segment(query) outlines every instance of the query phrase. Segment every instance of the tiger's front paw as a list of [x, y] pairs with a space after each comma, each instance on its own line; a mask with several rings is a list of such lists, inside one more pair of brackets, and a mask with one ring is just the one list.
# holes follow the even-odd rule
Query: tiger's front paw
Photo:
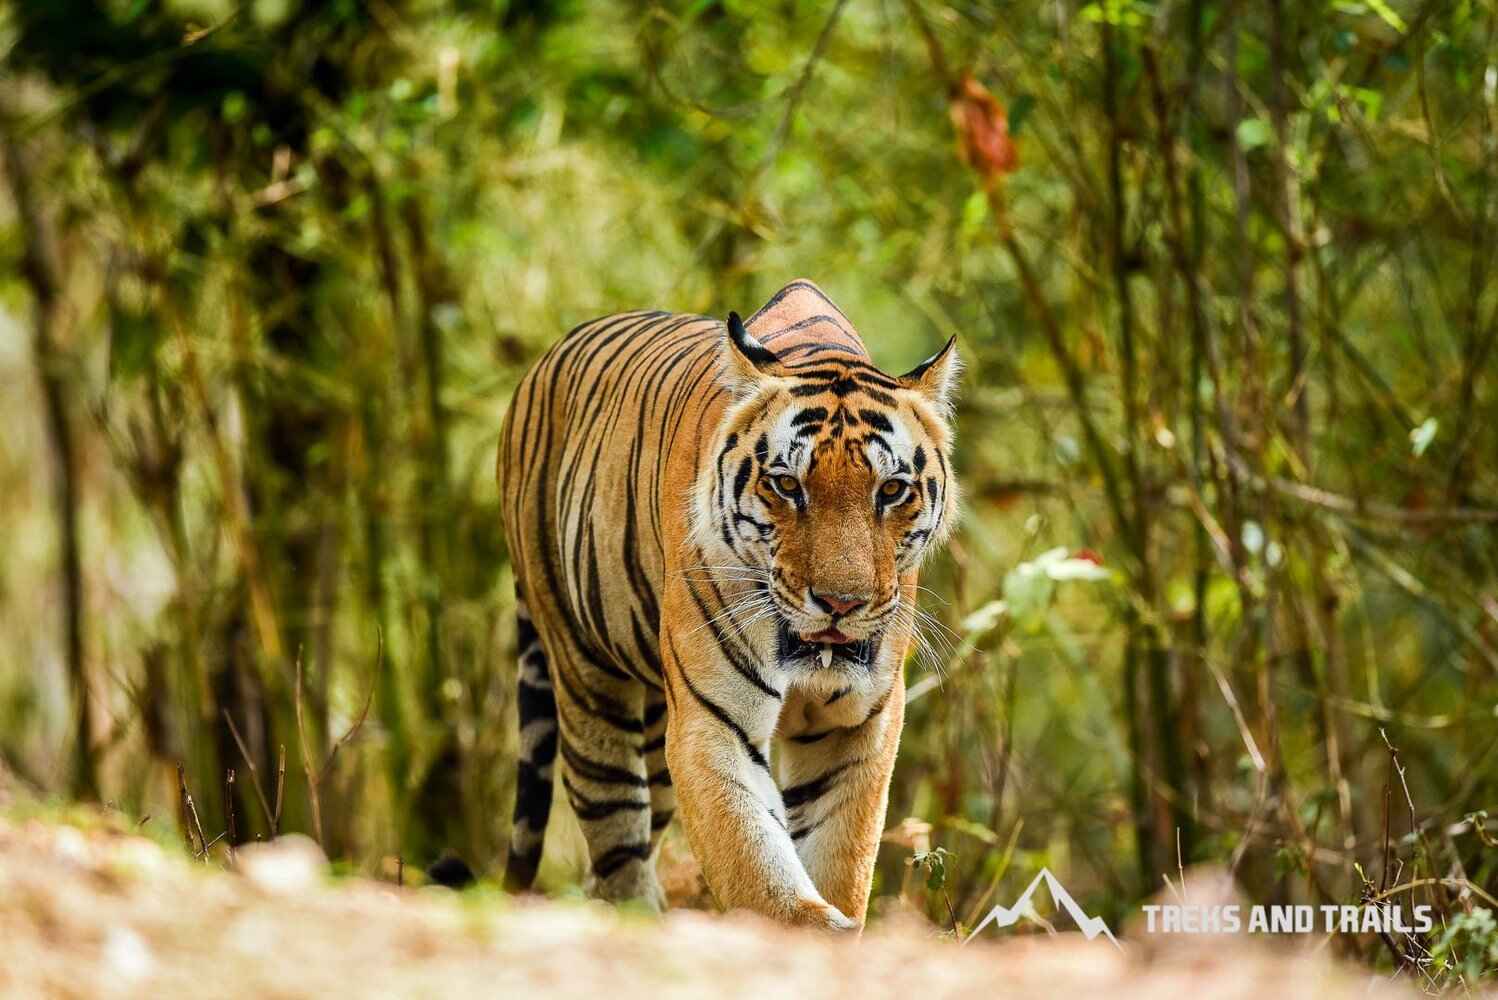
[[848, 917], [835, 906], [818, 899], [806, 899], [798, 902], [791, 922], [797, 925], [837, 933], [857, 933], [860, 929], [859, 922]]

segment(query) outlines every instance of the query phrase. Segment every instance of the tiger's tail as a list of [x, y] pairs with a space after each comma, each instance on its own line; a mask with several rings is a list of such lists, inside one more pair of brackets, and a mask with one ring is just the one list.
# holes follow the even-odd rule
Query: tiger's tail
[[535, 879], [541, 858], [545, 831], [551, 809], [554, 765], [558, 736], [557, 708], [546, 656], [526, 603], [517, 584], [517, 648], [519, 660], [517, 695], [519, 738], [517, 786], [510, 845], [505, 874], [505, 887], [512, 892], [528, 890]]

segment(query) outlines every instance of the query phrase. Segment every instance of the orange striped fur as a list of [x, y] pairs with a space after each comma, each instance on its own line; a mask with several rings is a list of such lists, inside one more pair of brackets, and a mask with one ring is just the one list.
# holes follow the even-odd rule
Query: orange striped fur
[[653, 860], [663, 831], [677, 812], [717, 901], [797, 924], [842, 930], [862, 926], [903, 716], [903, 663], [912, 641], [918, 565], [949, 533], [958, 509], [947, 412], [959, 365], [953, 344], [904, 377], [879, 372], [847, 317], [812, 283], [796, 280], [745, 322], [659, 312], [625, 313], [583, 324], [543, 355], [519, 386], [502, 434], [498, 477], [519, 605], [521, 756], [507, 883], [525, 889], [535, 876], [556, 773], [587, 837], [595, 894], [662, 902]]

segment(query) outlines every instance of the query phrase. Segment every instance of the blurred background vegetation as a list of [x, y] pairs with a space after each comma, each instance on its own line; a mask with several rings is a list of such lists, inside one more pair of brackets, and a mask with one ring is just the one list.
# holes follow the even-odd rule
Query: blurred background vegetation
[[[968, 922], [1047, 866], [1095, 911], [1116, 920], [1196, 861], [1232, 866], [1253, 900], [1352, 903], [1422, 878], [1446, 880], [1389, 897], [1465, 911], [1475, 886], [1498, 891], [1498, 849], [1483, 808], [1498, 803], [1498, 281], [1493, 280], [1498, 152], [1498, 2], [1475, 0], [835, 0], [625, 0], [8, 0], [0, 20], [0, 762], [37, 788], [179, 823], [184, 783], [209, 835], [226, 828], [232, 799], [237, 839], [302, 829], [360, 869], [397, 855], [418, 866], [451, 847], [486, 871], [502, 858], [513, 785], [513, 600], [493, 478], [496, 436], [509, 393], [528, 363], [574, 323], [622, 308], [747, 312], [794, 276], [816, 279], [856, 322], [881, 366], [899, 372], [955, 333], [969, 364], [958, 419], [966, 520], [925, 581], [948, 634], [909, 672], [912, 699], [876, 889], [875, 920], [899, 899]], [[1443, 946], [1432, 940], [1345, 941], [1389, 964]], [[930, 889], [905, 860], [937, 845], [950, 853]]]

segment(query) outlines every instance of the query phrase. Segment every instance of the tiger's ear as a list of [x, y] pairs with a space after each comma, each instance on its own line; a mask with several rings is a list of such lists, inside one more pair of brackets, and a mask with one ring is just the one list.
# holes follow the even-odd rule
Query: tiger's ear
[[765, 378], [774, 376], [779, 363], [777, 356], [751, 335], [736, 312], [729, 312], [726, 324], [727, 334], [724, 350], [726, 379], [736, 392], [746, 393]]
[[953, 396], [962, 371], [962, 362], [956, 347], [955, 335], [936, 353], [899, 378], [905, 386], [926, 396], [943, 414], [950, 415]]

